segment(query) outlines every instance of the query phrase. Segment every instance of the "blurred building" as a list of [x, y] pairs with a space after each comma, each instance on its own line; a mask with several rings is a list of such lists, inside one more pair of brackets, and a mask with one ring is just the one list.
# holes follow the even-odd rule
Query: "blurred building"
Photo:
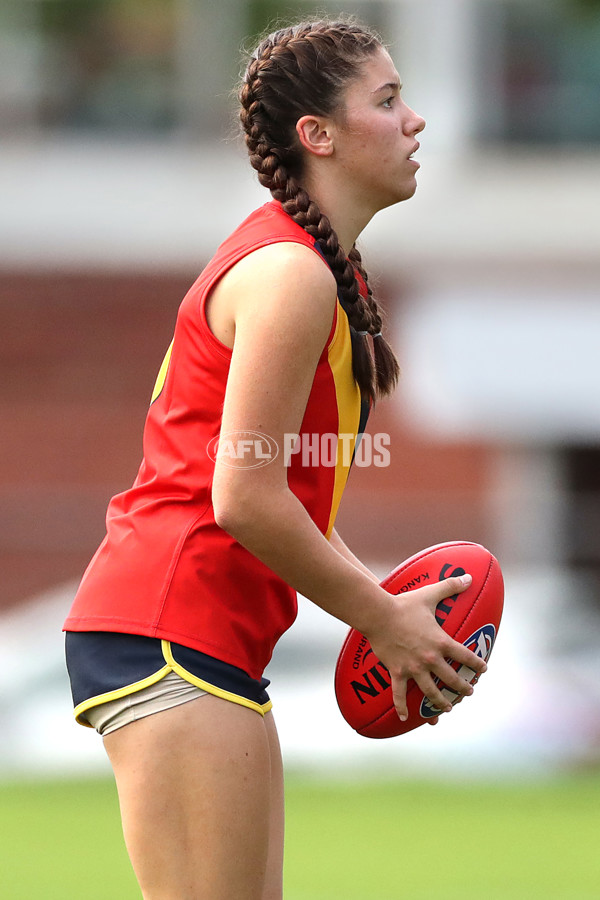
[[[600, 414], [596, 400], [600, 371], [595, 345], [598, 328], [598, 241], [600, 109], [596, 98], [600, 63], [600, 10], [597, 3], [523, 0], [367, 0], [320, 7], [356, 13], [379, 29], [389, 43], [405, 83], [405, 98], [429, 120], [422, 142], [419, 192], [414, 202], [379, 215], [363, 236], [364, 255], [376, 272], [406, 376], [397, 398], [376, 411], [373, 427], [392, 433], [391, 468], [355, 473], [342, 516], [350, 541], [363, 554], [391, 560], [429, 543], [457, 536], [488, 542], [503, 558], [542, 565], [554, 561], [599, 569]], [[150, 384], [171, 334], [177, 303], [217, 244], [250, 208], [268, 197], [255, 183], [236, 134], [232, 91], [240, 68], [239, 47], [276, 17], [315, 12], [311, 2], [282, 4], [267, 0], [29, 0], [0, 5], [0, 87], [2, 230], [0, 242], [3, 398], [3, 431], [0, 474], [0, 561], [3, 573], [2, 604], [9, 604], [80, 572], [100, 536], [106, 498], [132, 480], [140, 457], [140, 434]]]
[[[383, 33], [401, 73], [406, 101], [429, 120], [422, 138], [418, 194], [413, 201], [380, 214], [365, 232], [361, 248], [384, 304], [404, 375], [395, 398], [376, 407], [369, 430], [391, 434], [390, 468], [355, 468], [341, 514], [340, 529], [356, 552], [381, 569], [438, 540], [462, 538], [486, 543], [513, 574], [511, 609], [525, 615], [539, 651], [587, 641], [594, 667], [600, 560], [600, 371], [599, 244], [600, 174], [600, 3], [595, 0], [375, 0], [342, 3], [263, 0], [0, 0], [0, 370], [2, 378], [0, 453], [0, 608], [12, 609], [41, 594], [56, 628], [65, 602], [53, 591], [65, 583], [68, 596], [101, 537], [108, 497], [132, 483], [141, 457], [141, 428], [157, 369], [170, 340], [179, 300], [219, 243], [253, 207], [269, 198], [256, 183], [237, 135], [233, 90], [240, 71], [240, 47], [277, 18], [328, 11], [354, 13]], [[540, 708], [533, 690], [527, 710], [506, 726], [512, 742], [520, 740]], [[47, 660], [39, 639], [39, 672], [63, 667], [54, 648]], [[540, 610], [552, 604], [560, 623], [551, 633]], [[548, 722], [554, 715], [554, 696], [547, 686], [545, 699]], [[37, 683], [15, 682], [14, 691], [40, 690]], [[516, 642], [521, 659], [532, 649]], [[498, 705], [507, 707], [498, 681]]]

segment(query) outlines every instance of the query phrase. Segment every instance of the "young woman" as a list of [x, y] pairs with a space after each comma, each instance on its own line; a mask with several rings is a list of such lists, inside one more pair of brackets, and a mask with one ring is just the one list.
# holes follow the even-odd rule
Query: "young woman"
[[67, 622], [67, 654], [77, 718], [101, 732], [116, 777], [127, 846], [145, 900], [275, 900], [282, 897], [283, 811], [282, 763], [263, 672], [278, 638], [294, 622], [297, 590], [334, 616], [364, 633], [391, 673], [397, 714], [406, 717], [406, 685], [412, 677], [438, 708], [450, 708], [433, 680], [437, 676], [464, 696], [472, 690], [445, 661], [451, 657], [481, 673], [484, 663], [438, 628], [432, 611], [440, 600], [464, 589], [469, 579], [452, 579], [411, 592], [410, 601], [387, 594], [334, 530], [334, 522], [352, 455], [341, 451], [333, 468], [294, 451], [294, 440], [334, 433], [356, 445], [371, 401], [393, 390], [398, 370], [354, 242], [377, 210], [411, 197], [415, 191], [417, 136], [426, 124], [402, 100], [399, 77], [388, 53], [374, 35], [354, 24], [314, 22], [283, 29], [264, 39], [250, 60], [240, 92], [241, 118], [252, 165], [274, 199], [252, 214], [220, 247], [181, 305], [173, 341], [159, 374], [145, 428], [143, 461], [134, 487], [110, 501], [106, 537], [86, 572]]

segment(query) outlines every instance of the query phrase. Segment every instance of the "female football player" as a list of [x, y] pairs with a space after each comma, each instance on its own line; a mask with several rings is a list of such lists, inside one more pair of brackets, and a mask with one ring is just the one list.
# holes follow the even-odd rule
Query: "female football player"
[[[438, 709], [450, 709], [434, 680], [437, 676], [462, 696], [473, 690], [446, 661], [449, 657], [481, 673], [486, 664], [439, 629], [432, 612], [441, 600], [466, 588], [468, 575], [413, 591], [409, 599], [390, 596], [345, 545], [333, 526], [354, 450], [372, 401], [392, 391], [399, 373], [395, 357], [381, 332], [382, 321], [354, 242], [377, 211], [412, 197], [416, 188], [418, 137], [426, 123], [404, 103], [398, 72], [377, 36], [354, 24], [318, 21], [281, 29], [263, 40], [249, 61], [240, 91], [241, 119], [251, 163], [273, 199], [251, 214], [221, 246], [181, 304], [173, 340], [158, 376], [144, 431], [144, 459], [133, 487], [110, 501], [106, 536], [84, 576], [66, 624], [68, 662], [78, 720], [99, 730], [115, 773], [128, 851], [145, 900], [275, 900], [282, 897], [283, 795], [281, 754], [263, 672], [276, 642], [296, 616], [296, 591], [365, 635], [391, 673], [396, 710], [405, 719], [407, 681], [412, 677]], [[344, 448], [333, 467], [302, 449], [328, 434], [343, 436]]]

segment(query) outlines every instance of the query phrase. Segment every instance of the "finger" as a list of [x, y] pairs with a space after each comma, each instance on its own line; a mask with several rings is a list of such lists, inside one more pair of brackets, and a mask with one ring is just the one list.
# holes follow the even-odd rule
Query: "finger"
[[432, 676], [428, 673], [421, 673], [420, 675], [414, 676], [418, 686], [421, 690], [425, 697], [439, 713], [448, 712], [452, 710], [452, 700], [442, 693], [442, 689], [435, 682]]
[[401, 721], [405, 722], [408, 718], [407, 697], [407, 683], [408, 679], [404, 677], [392, 677], [392, 686], [393, 700], [396, 711]]
[[427, 720], [427, 724], [432, 726], [438, 724], [439, 720], [439, 716], [437, 716], [435, 717]]
[[443, 683], [445, 687], [452, 691], [459, 696], [470, 696], [473, 692], [473, 687], [470, 682], [474, 678], [476, 673], [470, 668], [462, 665], [458, 671], [453, 668], [446, 660], [435, 667], [432, 671]]
[[460, 576], [455, 576], [444, 580], [432, 586], [430, 602], [433, 604], [432, 608], [434, 608], [443, 600], [463, 592], [472, 584], [472, 576], [467, 573]]
[[443, 648], [444, 657], [448, 658], [471, 670], [474, 676], [481, 674], [487, 671], [487, 663], [482, 657], [477, 655], [461, 643], [450, 638], [447, 643]]

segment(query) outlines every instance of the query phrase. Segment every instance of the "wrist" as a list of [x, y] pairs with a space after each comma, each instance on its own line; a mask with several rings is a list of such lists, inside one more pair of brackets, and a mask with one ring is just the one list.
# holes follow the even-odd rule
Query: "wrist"
[[374, 584], [366, 574], [368, 592], [360, 606], [356, 611], [355, 620], [352, 624], [355, 629], [363, 634], [370, 640], [389, 631], [394, 603], [394, 598], [378, 584]]

